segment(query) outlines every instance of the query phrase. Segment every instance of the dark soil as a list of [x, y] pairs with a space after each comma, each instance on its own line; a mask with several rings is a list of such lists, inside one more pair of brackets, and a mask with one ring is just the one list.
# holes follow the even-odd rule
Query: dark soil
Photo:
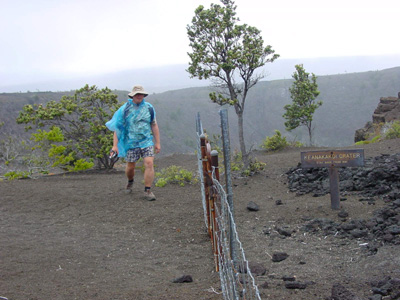
[[[141, 171], [137, 171], [133, 194], [124, 194], [126, 181], [122, 164], [116, 170], [62, 174], [32, 179], [0, 182], [0, 296], [10, 300], [31, 299], [122, 299], [222, 299], [219, 276], [215, 271], [210, 240], [206, 232], [199, 184], [183, 186], [169, 185], [163, 188], [153, 188], [157, 201], [150, 202], [141, 199], [143, 187]], [[386, 200], [384, 195], [377, 195], [370, 201], [359, 201], [366, 197], [355, 191], [342, 191], [341, 211], [330, 209], [330, 194], [317, 197], [311, 193], [299, 194], [289, 191], [287, 172], [299, 164], [301, 149], [290, 149], [277, 153], [256, 152], [257, 158], [267, 164], [264, 171], [248, 178], [234, 177], [233, 197], [235, 218], [239, 234], [247, 258], [252, 264], [266, 267], [266, 273], [255, 277], [262, 299], [292, 299], [301, 300], [324, 299], [400, 299], [400, 259], [400, 245], [384, 239], [363, 235], [341, 234], [338, 229], [354, 223], [362, 227], [380, 210], [384, 210], [397, 199]], [[197, 160], [195, 155], [173, 155], [156, 159], [156, 171], [173, 164], [197, 172]], [[400, 152], [400, 139], [363, 146], [366, 158]], [[178, 278], [189, 274], [193, 281], [180, 283]], [[337, 233], [323, 230], [330, 224], [334, 224]], [[393, 226], [393, 240], [399, 238]], [[376, 249], [370, 252], [372, 243]]]

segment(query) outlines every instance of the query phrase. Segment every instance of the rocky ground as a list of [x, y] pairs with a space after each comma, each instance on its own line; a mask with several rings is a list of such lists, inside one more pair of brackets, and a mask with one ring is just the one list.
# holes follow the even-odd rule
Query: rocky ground
[[[128, 195], [123, 192], [125, 181], [122, 165], [112, 172], [96, 171], [50, 176], [34, 179], [0, 182], [0, 297], [15, 299], [222, 299], [218, 274], [214, 271], [213, 258], [210, 241], [205, 229], [199, 185], [173, 186], [153, 188], [158, 200], [150, 203], [139, 198], [142, 192], [142, 172], [137, 172], [134, 192]], [[257, 159], [266, 163], [266, 170], [249, 177], [234, 176], [233, 181], [234, 213], [240, 239], [255, 276], [262, 299], [331, 300], [364, 299], [400, 299], [400, 250], [399, 163], [400, 139], [363, 146], [367, 160], [365, 169], [344, 169], [340, 172], [341, 184], [341, 206], [339, 210], [331, 210], [324, 170], [298, 170], [300, 152], [311, 149], [291, 149], [276, 153], [256, 152]], [[197, 163], [195, 155], [174, 155], [157, 159], [156, 170], [177, 164], [196, 173]], [[192, 278], [191, 283], [178, 281]]]

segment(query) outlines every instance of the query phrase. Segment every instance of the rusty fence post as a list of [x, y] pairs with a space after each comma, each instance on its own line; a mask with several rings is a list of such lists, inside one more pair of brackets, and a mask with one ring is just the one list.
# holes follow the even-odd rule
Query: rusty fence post
[[201, 153], [203, 174], [204, 181], [205, 197], [207, 216], [207, 229], [210, 236], [211, 236], [211, 229], [210, 225], [211, 223], [209, 207], [209, 200], [210, 196], [209, 192], [209, 188], [208, 184], [209, 180], [207, 177], [208, 173], [207, 174], [208, 164], [207, 151], [206, 147], [207, 143], [206, 138], [204, 134], [203, 133], [200, 137]]

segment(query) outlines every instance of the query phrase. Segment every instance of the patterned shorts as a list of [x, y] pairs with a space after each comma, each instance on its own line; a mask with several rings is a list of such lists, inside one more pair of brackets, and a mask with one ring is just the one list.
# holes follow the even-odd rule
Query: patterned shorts
[[150, 147], [142, 148], [144, 149], [140, 148], [129, 149], [127, 152], [125, 159], [128, 162], [136, 162], [142, 157], [154, 157], [154, 146], [148, 146]]

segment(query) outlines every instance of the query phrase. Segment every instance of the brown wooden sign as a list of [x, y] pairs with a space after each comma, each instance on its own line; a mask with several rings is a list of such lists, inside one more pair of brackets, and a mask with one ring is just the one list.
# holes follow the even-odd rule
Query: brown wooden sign
[[364, 166], [364, 149], [353, 149], [349, 150], [339, 150], [317, 151], [301, 152], [301, 163], [303, 168], [324, 167], [359, 167]]
[[350, 150], [339, 150], [317, 151], [301, 152], [301, 164], [302, 168], [316, 168], [325, 167], [329, 168], [330, 193], [331, 197], [331, 208], [336, 210], [340, 208], [339, 189], [339, 180], [338, 167], [359, 167], [364, 166], [364, 149], [354, 149]]

